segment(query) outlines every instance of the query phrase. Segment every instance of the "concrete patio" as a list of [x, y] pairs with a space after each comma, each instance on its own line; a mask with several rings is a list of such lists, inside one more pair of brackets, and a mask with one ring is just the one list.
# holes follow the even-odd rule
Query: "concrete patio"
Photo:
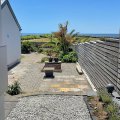
[[[54, 74], [55, 78], [51, 79], [47, 78], [46, 80], [44, 77], [44, 72], [41, 72], [42, 69], [44, 65], [44, 63], [40, 63], [41, 60], [44, 55], [35, 53], [31, 53], [33, 54], [26, 55], [25, 54], [21, 60], [21, 63], [17, 66], [9, 71], [9, 79], [8, 83], [11, 84], [15, 81], [19, 81], [20, 84], [22, 89], [22, 94], [13, 97], [6, 95], [5, 100], [6, 117], [8, 115], [12, 109], [13, 108], [14, 108], [19, 100], [19, 98], [28, 96], [35, 96], [36, 94], [36, 98], [38, 96], [41, 98], [39, 95], [63, 95], [65, 96], [70, 95], [74, 97], [76, 95], [80, 96], [83, 97], [80, 95], [85, 95], [90, 91], [92, 91], [91, 87], [88, 82], [84, 74], [80, 76], [76, 70], [76, 67], [74, 63], [62, 63], [62, 72], [54, 72]], [[82, 101], [84, 105], [84, 100], [82, 100]], [[77, 96], [76, 96], [76, 100], [77, 100]], [[23, 98], [24, 101], [25, 98]], [[85, 108], [86, 110], [88, 109], [86, 108]], [[17, 120], [16, 118], [15, 120]]]

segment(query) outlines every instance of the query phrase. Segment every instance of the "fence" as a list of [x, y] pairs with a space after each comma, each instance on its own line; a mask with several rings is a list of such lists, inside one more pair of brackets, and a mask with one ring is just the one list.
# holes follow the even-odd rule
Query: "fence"
[[115, 87], [115, 88], [120, 94], [120, 49], [119, 40], [111, 40], [101, 41], [97, 40], [99, 41], [91, 42], [81, 43], [74, 46], [76, 51], [77, 51], [78, 56], [79, 60], [78, 61], [82, 68], [85, 70], [92, 82], [95, 86], [97, 88], [105, 87], [108, 83], [112, 83]]

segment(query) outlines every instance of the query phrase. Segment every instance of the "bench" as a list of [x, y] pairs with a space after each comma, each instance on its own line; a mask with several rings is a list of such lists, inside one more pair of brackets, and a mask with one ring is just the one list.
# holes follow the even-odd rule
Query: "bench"
[[48, 78], [54, 78], [53, 71], [54, 71], [54, 67], [46, 67], [44, 68], [45, 76], [43, 77]]
[[76, 69], [80, 75], [84, 73], [83, 72], [78, 62], [76, 64]]

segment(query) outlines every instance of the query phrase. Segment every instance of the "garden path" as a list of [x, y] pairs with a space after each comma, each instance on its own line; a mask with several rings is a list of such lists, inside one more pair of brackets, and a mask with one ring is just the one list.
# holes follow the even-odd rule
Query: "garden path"
[[[47, 111], [45, 110], [46, 114], [49, 114], [48, 110], [49, 111], [54, 111], [48, 106], [51, 106], [50, 103], [55, 102], [56, 105], [55, 111], [50, 113], [52, 114], [51, 115], [47, 115], [51, 117], [52, 118], [48, 120], [53, 120], [54, 116], [55, 117], [59, 120], [60, 114], [61, 114], [64, 119], [62, 120], [66, 120], [67, 116], [69, 116], [73, 112], [74, 112], [75, 118], [74, 120], [78, 120], [78, 116], [80, 120], [90, 120], [90, 117], [86, 106], [83, 97], [80, 95], [86, 95], [88, 91], [92, 90], [84, 74], [80, 76], [76, 70], [76, 66], [75, 63], [62, 63], [62, 72], [60, 73], [56, 72], [54, 73], [55, 77], [54, 79], [44, 79], [44, 72], [41, 72], [42, 69], [44, 65], [43, 63], [40, 63], [41, 59], [46, 55], [34, 53], [26, 55], [22, 55], [21, 63], [9, 71], [8, 79], [8, 83], [11, 84], [15, 81], [19, 81], [20, 84], [22, 89], [23, 93], [17, 96], [12, 97], [7, 95], [5, 97], [5, 102], [6, 116], [10, 116], [6, 119], [9, 120], [13, 120], [11, 119], [17, 120], [21, 119], [21, 117], [24, 119], [28, 118], [33, 120], [33, 115], [35, 118], [35, 120], [39, 119], [42, 115], [43, 118], [45, 116], [44, 111], [44, 109], [47, 109]], [[42, 108], [40, 109], [39, 107], [40, 113], [38, 117], [37, 119], [35, 114], [38, 114], [34, 111], [38, 110], [35, 105], [38, 103], [39, 106], [42, 106], [43, 101], [44, 103], [49, 105], [47, 106], [43, 106], [43, 110]], [[69, 112], [67, 112], [67, 107], [69, 106], [72, 105], [69, 109]], [[65, 115], [61, 112], [66, 110]], [[31, 104], [31, 106], [27, 107], [28, 104]], [[24, 112], [28, 109], [28, 113]], [[71, 116], [70, 120], [74, 119]], [[36, 113], [32, 114], [31, 113], [31, 112], [35, 112]], [[63, 106], [63, 104], [65, 105], [66, 104], [68, 106]], [[59, 108], [60, 105], [63, 108]], [[47, 120], [47, 118], [46, 118], [42, 120]], [[11, 109], [13, 111], [10, 113]], [[22, 111], [18, 111], [18, 109], [20, 110]], [[29, 110], [33, 109], [33, 111]], [[80, 109], [80, 113], [78, 112]], [[59, 114], [58, 112], [59, 110], [60, 112]], [[26, 96], [31, 96], [29, 97]], [[55, 98], [54, 100], [52, 99]], [[41, 101], [42, 103], [39, 102]]]
[[23, 93], [27, 95], [32, 94], [72, 94], [83, 95], [90, 90], [91, 90], [91, 88], [84, 74], [80, 76], [76, 70], [76, 66], [75, 63], [62, 63], [62, 72], [54, 72], [54, 74], [55, 78], [51, 79], [45, 79], [44, 76], [44, 72], [41, 72], [42, 69], [44, 65], [44, 63], [40, 63], [41, 60], [44, 56], [45, 55], [34, 53], [28, 55], [24, 55], [21, 61], [21, 63], [10, 71], [9, 72], [9, 84], [13, 83], [16, 79], [20, 83]]

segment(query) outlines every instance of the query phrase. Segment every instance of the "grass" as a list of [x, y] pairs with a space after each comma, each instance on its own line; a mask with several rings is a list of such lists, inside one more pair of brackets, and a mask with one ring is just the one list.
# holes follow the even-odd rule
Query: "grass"
[[[51, 41], [51, 38], [49, 37], [41, 37], [43, 38], [38, 38], [32, 39], [34, 38], [29, 39], [29, 38], [25, 40], [22, 40], [22, 42], [28, 41], [31, 42], [37, 43], [42, 42], [42, 43], [46, 42], [44, 43], [49, 42]], [[87, 36], [79, 36], [78, 38], [77, 36], [77, 41], [75, 42], [81, 43], [93, 41], [100, 39], [100, 38], [91, 37]], [[53, 38], [52, 37], [52, 42], [56, 42], [57, 44], [58, 40], [57, 38]]]
[[[43, 42], [47, 43], [45, 42], [50, 42], [52, 40], [49, 38], [41, 38], [39, 39], [32, 39], [26, 40], [22, 40], [22, 42], [26, 42], [27, 41], [32, 42], [36, 43], [35, 42], [39, 43], [40, 42], [45, 43]], [[58, 42], [57, 38], [53, 38], [52, 42]]]
[[27, 42], [25, 41], [34, 42], [50, 42], [50, 39], [48, 38], [39, 38], [41, 39], [36, 39], [24, 40], [21, 42]]
[[91, 107], [92, 109], [93, 107], [93, 112], [92, 112], [94, 116], [98, 117], [96, 118], [99, 119], [100, 117], [100, 120], [120, 120], [120, 115], [118, 114], [119, 112], [119, 106], [113, 101], [112, 100], [111, 95], [108, 93], [106, 89], [102, 88], [100, 90], [99, 88], [98, 95], [99, 96], [96, 96], [88, 97], [88, 102]]

